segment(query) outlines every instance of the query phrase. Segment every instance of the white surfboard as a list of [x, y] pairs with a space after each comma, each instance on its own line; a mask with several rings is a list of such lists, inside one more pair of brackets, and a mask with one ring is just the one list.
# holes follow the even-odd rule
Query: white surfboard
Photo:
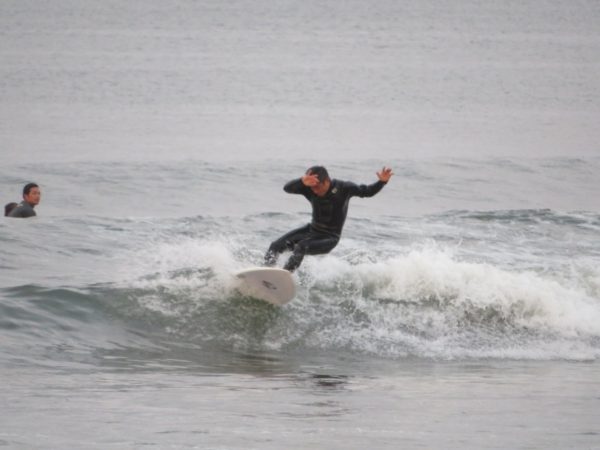
[[296, 290], [295, 283], [290, 272], [284, 269], [263, 267], [257, 267], [244, 270], [236, 274], [237, 282], [236, 287], [241, 294], [256, 298], [279, 306], [286, 304], [294, 298]]

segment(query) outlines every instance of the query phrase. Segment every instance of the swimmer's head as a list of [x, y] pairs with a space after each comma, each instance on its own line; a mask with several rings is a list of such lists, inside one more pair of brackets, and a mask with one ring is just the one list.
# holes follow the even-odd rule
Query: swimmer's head
[[28, 183], [23, 189], [23, 199], [28, 203], [33, 206], [38, 205], [40, 201], [41, 197], [41, 192], [38, 185], [35, 183]]

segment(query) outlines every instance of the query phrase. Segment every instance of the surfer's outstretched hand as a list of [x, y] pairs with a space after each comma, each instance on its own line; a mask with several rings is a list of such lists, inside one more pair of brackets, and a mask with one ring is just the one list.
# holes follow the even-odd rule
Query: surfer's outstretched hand
[[380, 172], [377, 172], [377, 176], [379, 180], [385, 183], [387, 183], [393, 174], [392, 169], [384, 166]]

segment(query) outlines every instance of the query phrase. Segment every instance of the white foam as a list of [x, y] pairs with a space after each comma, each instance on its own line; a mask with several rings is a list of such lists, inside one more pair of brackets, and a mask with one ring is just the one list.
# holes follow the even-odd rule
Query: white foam
[[165, 316], [174, 317], [183, 320], [204, 303], [213, 300], [219, 300], [227, 296], [231, 288], [232, 274], [239, 269], [239, 264], [230, 249], [230, 243], [195, 239], [188, 237], [181, 237], [167, 241], [148, 242], [146, 247], [133, 253], [129, 252], [121, 256], [122, 262], [119, 269], [122, 286], [135, 292], [134, 299], [144, 308], [160, 313]]
[[[426, 245], [374, 263], [370, 252], [354, 256], [351, 262], [334, 254], [306, 259], [297, 274], [299, 285], [297, 298], [280, 311], [279, 318], [265, 329], [263, 347], [276, 350], [288, 347], [306, 347], [324, 350], [346, 349], [387, 357], [416, 356], [450, 358], [467, 358], [476, 357], [544, 359], [552, 358], [593, 359], [600, 357], [600, 300], [594, 294], [594, 278], [598, 272], [585, 273], [586, 284], [580, 283], [581, 275], [559, 278], [550, 274], [506, 269], [491, 264], [460, 260], [450, 249]], [[206, 302], [226, 300], [231, 292], [233, 272], [253, 263], [238, 255], [248, 255], [246, 244], [234, 241], [210, 241], [182, 237], [152, 244], [136, 253], [128, 270], [128, 287], [141, 290], [136, 299], [143, 307], [173, 318], [173, 326], [183, 328], [188, 320], [208, 320], [202, 326], [228, 319], [220, 316], [204, 317]], [[228, 341], [234, 338], [230, 330], [207, 338]], [[240, 323], [241, 333], [250, 332], [251, 324]]]
[[600, 356], [600, 349], [589, 342], [600, 339], [600, 300], [580, 285], [566, 285], [546, 275], [527, 271], [514, 272], [488, 264], [460, 261], [449, 251], [433, 247], [426, 247], [376, 263], [361, 263], [354, 266], [332, 256], [312, 260], [306, 268], [310, 273], [314, 291], [324, 290], [329, 293], [328, 301], [338, 307], [351, 300], [355, 309], [366, 316], [360, 325], [339, 313], [335, 325], [318, 333], [323, 345], [347, 346], [371, 353], [393, 355], [415, 352], [422, 356], [467, 357], [472, 356], [546, 358], [552, 357], [585, 358]]

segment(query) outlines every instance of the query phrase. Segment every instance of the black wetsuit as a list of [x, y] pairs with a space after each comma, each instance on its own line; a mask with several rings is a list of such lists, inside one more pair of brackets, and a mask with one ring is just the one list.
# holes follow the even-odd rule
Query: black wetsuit
[[283, 268], [292, 271], [299, 267], [305, 254], [313, 255], [329, 253], [337, 244], [340, 238], [347, 214], [350, 197], [371, 197], [378, 193], [386, 183], [379, 181], [370, 185], [358, 185], [351, 182], [336, 180], [331, 180], [331, 185], [327, 193], [321, 197], [316, 195], [309, 187], [304, 185], [300, 179], [296, 179], [289, 182], [284, 186], [284, 190], [289, 193], [304, 195], [312, 205], [312, 223], [289, 232], [272, 243], [265, 257], [265, 263], [273, 266], [279, 254], [286, 250], [294, 251]]
[[34, 207], [25, 201], [22, 201], [19, 205], [12, 209], [8, 216], [14, 218], [26, 218], [36, 216], [36, 212], [34, 211]]

